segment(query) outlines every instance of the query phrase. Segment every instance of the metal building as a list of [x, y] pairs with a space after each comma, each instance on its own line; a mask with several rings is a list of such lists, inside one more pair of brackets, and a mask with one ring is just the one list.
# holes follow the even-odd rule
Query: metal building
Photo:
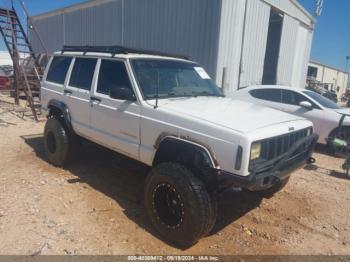
[[326, 90], [335, 92], [339, 99], [346, 93], [348, 84], [349, 77], [349, 73], [343, 70], [335, 68], [331, 66], [323, 64], [319, 62], [314, 61], [310, 61], [308, 67], [307, 78], [309, 83], [313, 85]]
[[[122, 45], [130, 47], [187, 55], [192, 59], [202, 64], [219, 86], [224, 84], [226, 92], [231, 92], [239, 88], [254, 84], [276, 84], [291, 85], [301, 87], [305, 86], [307, 69], [313, 33], [314, 19], [296, 0], [91, 0], [83, 3], [32, 17], [32, 22], [39, 33], [46, 47], [50, 52], [60, 50], [63, 45]], [[33, 32], [30, 36], [35, 52], [41, 52], [41, 45]]]

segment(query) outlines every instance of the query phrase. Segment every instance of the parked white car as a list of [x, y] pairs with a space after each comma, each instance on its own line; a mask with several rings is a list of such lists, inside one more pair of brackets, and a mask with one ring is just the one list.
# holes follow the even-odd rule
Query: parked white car
[[303, 118], [246, 102], [223, 97], [219, 89], [200, 65], [189, 60], [117, 47], [66, 47], [62, 52], [58, 52], [51, 58], [42, 82], [41, 99], [43, 109], [47, 112], [48, 118], [44, 132], [45, 149], [48, 161], [60, 167], [72, 160], [80, 137], [90, 140], [143, 163], [151, 169], [145, 184], [144, 197], [145, 210], [151, 222], [165, 239], [179, 246], [190, 246], [213, 228], [217, 215], [216, 195], [233, 186], [269, 195], [281, 190], [294, 170], [303, 166], [310, 158], [318, 136], [313, 133], [311, 122]]
[[329, 99], [315, 92], [305, 89], [283, 86], [251, 86], [240, 90], [233, 94], [233, 98], [266, 106], [299, 116], [304, 117], [314, 123], [314, 130], [319, 136], [318, 142], [322, 144], [327, 144], [326, 138], [337, 134], [337, 136], [344, 139], [350, 143], [350, 120], [345, 118], [341, 132], [337, 132], [342, 114], [349, 114], [349, 109], [340, 108], [340, 106]]

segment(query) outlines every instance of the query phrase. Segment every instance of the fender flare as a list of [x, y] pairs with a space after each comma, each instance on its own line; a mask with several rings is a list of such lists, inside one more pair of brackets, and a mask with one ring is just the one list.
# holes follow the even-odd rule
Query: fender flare
[[69, 131], [74, 132], [71, 122], [71, 117], [70, 112], [68, 106], [64, 103], [55, 99], [51, 99], [48, 104], [49, 114], [48, 116], [52, 115], [51, 114], [51, 109], [53, 108], [57, 108], [62, 112], [62, 116], [61, 117], [63, 118], [66, 125], [69, 130]]
[[156, 159], [158, 150], [163, 143], [170, 142], [182, 143], [186, 145], [187, 146], [193, 147], [207, 159], [210, 164], [211, 169], [212, 168], [220, 168], [220, 167], [214, 153], [213, 152], [209, 146], [200, 142], [195, 140], [188, 137], [180, 137], [175, 135], [169, 134], [161, 134], [156, 141], [155, 145], [154, 143], [154, 148], [156, 149], [156, 153], [155, 154], [152, 162], [154, 163], [155, 159]]

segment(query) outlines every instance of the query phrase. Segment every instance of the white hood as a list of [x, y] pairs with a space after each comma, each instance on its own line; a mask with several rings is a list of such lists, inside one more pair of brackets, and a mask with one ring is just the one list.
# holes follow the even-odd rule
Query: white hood
[[195, 98], [184, 98], [162, 99], [159, 100], [159, 106], [158, 110], [163, 110], [169, 113], [176, 113], [191, 118], [208, 122], [243, 133], [251, 132], [257, 129], [281, 123], [299, 120], [303, 120], [303, 118], [289, 114], [270, 108], [230, 98], [212, 97], [199, 97]]

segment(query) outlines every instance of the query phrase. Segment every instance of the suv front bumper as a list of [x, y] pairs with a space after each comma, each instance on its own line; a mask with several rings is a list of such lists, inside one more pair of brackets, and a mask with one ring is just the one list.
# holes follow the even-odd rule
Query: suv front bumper
[[[275, 159], [269, 161], [255, 166], [250, 175], [245, 177], [237, 175], [220, 170], [216, 170], [217, 186], [222, 189], [230, 187], [238, 187], [245, 188], [252, 191], [257, 191], [267, 189], [280, 182], [288, 178], [292, 172], [302, 167], [307, 163], [313, 162], [311, 157], [318, 138], [318, 134], [313, 134], [300, 140], [293, 145], [290, 150]], [[260, 170], [265, 170], [262, 172], [258, 171]], [[267, 167], [271, 168], [266, 169]]]

